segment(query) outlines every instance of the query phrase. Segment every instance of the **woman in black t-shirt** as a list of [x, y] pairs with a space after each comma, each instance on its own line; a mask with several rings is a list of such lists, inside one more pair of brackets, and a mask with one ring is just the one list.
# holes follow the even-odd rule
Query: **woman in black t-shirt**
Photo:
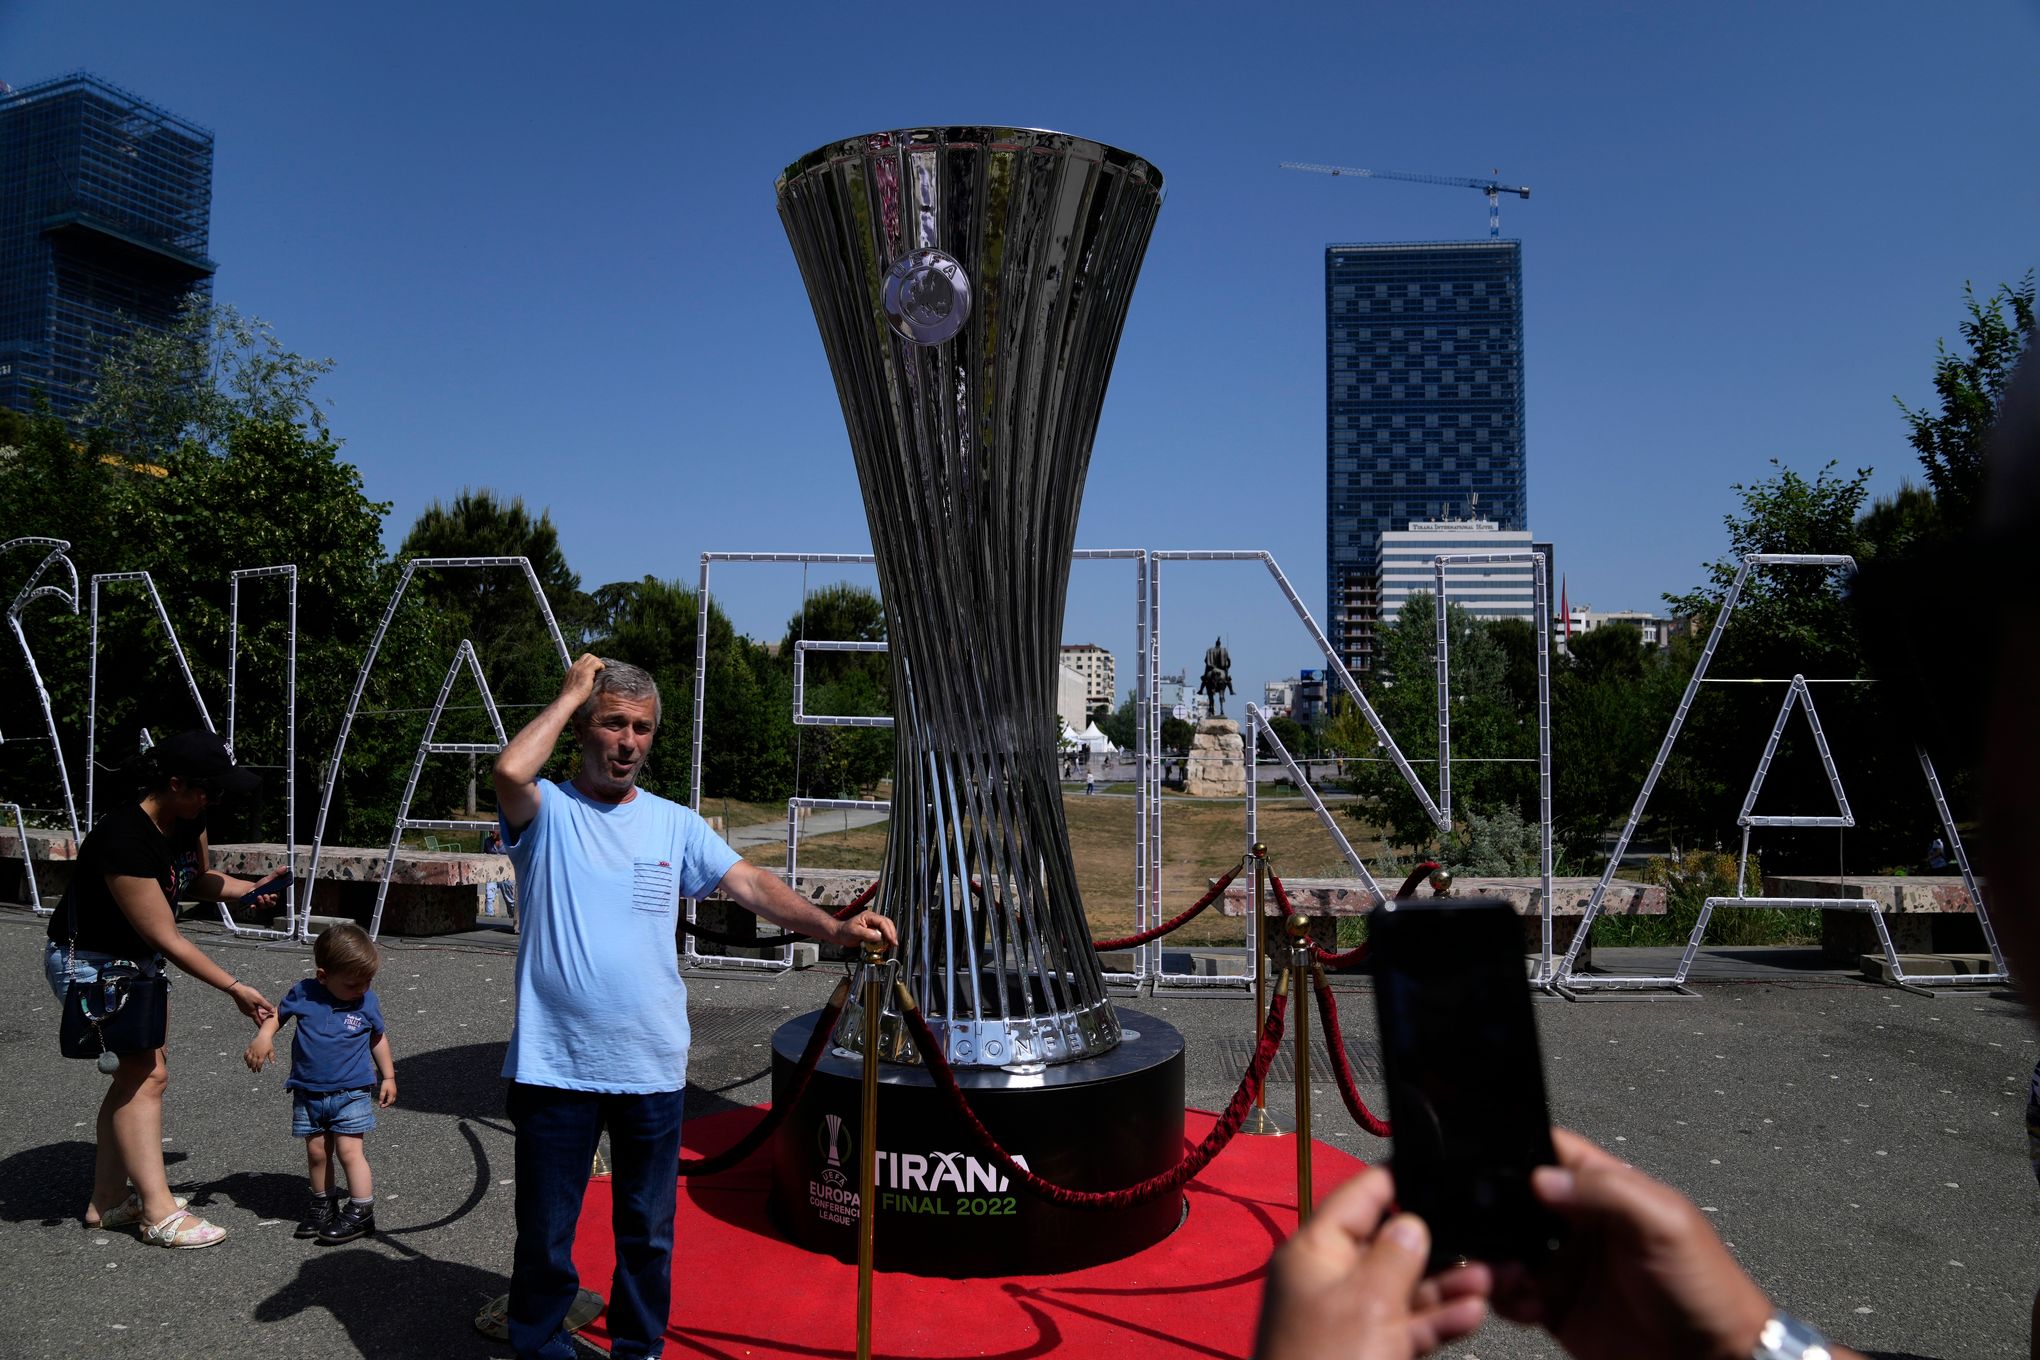
[[[162, 975], [166, 958], [186, 974], [230, 995], [241, 1012], [258, 1023], [274, 1012], [261, 991], [237, 980], [177, 929], [175, 904], [186, 894], [202, 899], [246, 896], [262, 886], [210, 869], [204, 816], [232, 794], [247, 794], [260, 783], [252, 773], [235, 767], [222, 739], [201, 729], [169, 738], [150, 751], [144, 796], [102, 817], [80, 845], [71, 884], [49, 924], [45, 971], [61, 1004], [71, 980], [92, 981], [107, 964], [123, 959]], [[166, 1049], [160, 1048], [122, 1055], [98, 1114], [94, 1187], [83, 1219], [88, 1228], [140, 1227], [143, 1239], [166, 1247], [194, 1248], [214, 1245], [226, 1231], [190, 1213], [169, 1193], [162, 1155], [162, 1106], [167, 1080]]]

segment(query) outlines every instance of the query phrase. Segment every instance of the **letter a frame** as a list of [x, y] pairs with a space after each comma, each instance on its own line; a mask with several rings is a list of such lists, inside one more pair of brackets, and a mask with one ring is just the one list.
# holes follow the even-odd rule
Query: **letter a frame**
[[[1713, 910], [1716, 906], [1869, 911], [1896, 985], [1930, 995], [1929, 986], [1976, 986], [2008, 983], [2008, 972], [1973, 873], [1932, 762], [1923, 747], [1915, 750], [1989, 947], [1992, 972], [1948, 977], [1925, 977], [1905, 974], [1878, 905], [1868, 899], [1743, 897], [1748, 835], [1751, 826], [1836, 826], [1854, 823], [1803, 678], [1795, 675], [1738, 818], [1744, 833], [1744, 856], [1738, 866], [1738, 896], [1706, 899], [1675, 971], [1667, 977], [1582, 975], [1573, 971], [1615, 873], [1624, 856], [1713, 659], [1748, 577], [1754, 569], [1779, 566], [1855, 571], [1856, 561], [1846, 554], [1747, 554], [1729, 587], [1705, 645], [1622, 832], [1588, 902], [1576, 935], [1557, 971], [1557, 989], [1568, 998], [1595, 991], [1669, 989], [1686, 996], [1695, 995], [1685, 985]], [[1794, 700], [1804, 706], [1816, 734], [1816, 742], [1838, 800], [1840, 815], [1816, 817], [1760, 817], [1751, 811]]]
[[369, 678], [389, 628], [415, 574], [421, 570], [518, 568], [533, 590], [537, 605], [554, 645], [564, 674], [570, 664], [567, 650], [552, 610], [530, 560], [524, 556], [421, 558], [407, 562], [366, 653], [335, 740], [322, 793], [299, 918], [307, 934], [333, 794], [338, 782], [347, 742]]
[[[0, 554], [24, 545], [49, 549], [43, 559], [27, 579], [8, 609], [7, 621], [35, 688], [44, 720], [45, 736], [50, 743], [74, 848], [83, 838], [71, 783], [59, 738], [51, 701], [20, 619], [25, 609], [34, 600], [46, 596], [58, 599], [75, 615], [79, 612], [79, 583], [77, 570], [68, 557], [69, 541], [40, 537], [21, 537], [0, 544]], [[69, 575], [69, 590], [60, 584], [43, 584], [43, 578], [58, 566]], [[50, 910], [41, 907], [31, 871], [30, 886], [35, 912], [48, 915]], [[24, 830], [23, 852], [29, 854]]]
[[[410, 774], [394, 819], [391, 838], [368, 931], [372, 939], [377, 937], [391, 878], [406, 829], [474, 831], [479, 824], [469, 821], [410, 818], [409, 813], [427, 756], [436, 754], [497, 755], [509, 741], [495, 701], [482, 672], [472, 642], [463, 638], [445, 676], [417, 748]], [[472, 677], [496, 740], [490, 743], [449, 743], [435, 741], [437, 730], [453, 687], [464, 666]]]

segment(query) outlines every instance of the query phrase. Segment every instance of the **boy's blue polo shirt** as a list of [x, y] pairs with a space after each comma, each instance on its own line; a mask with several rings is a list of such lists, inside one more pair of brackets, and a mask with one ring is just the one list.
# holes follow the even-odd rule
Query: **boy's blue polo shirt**
[[711, 893], [740, 857], [689, 808], [641, 789], [625, 803], [593, 801], [570, 784], [540, 779], [538, 814], [517, 836], [501, 826], [517, 878], [521, 920], [516, 972], [516, 1019], [502, 1075], [519, 1083], [590, 1092], [636, 1094], [684, 1088], [691, 1036], [675, 949], [679, 899]]
[[291, 1070], [285, 1087], [312, 1093], [327, 1093], [375, 1087], [377, 1080], [370, 1048], [384, 1030], [384, 1022], [378, 999], [370, 989], [357, 1001], [341, 1002], [317, 979], [304, 979], [291, 988], [278, 1007], [280, 1021], [295, 1020]]

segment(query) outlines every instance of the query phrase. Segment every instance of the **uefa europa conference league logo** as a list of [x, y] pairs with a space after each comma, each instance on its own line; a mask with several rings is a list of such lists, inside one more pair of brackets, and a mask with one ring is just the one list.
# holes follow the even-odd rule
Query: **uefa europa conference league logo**
[[[1016, 1197], [1008, 1193], [1009, 1179], [997, 1165], [962, 1152], [908, 1153], [880, 1149], [875, 1153], [880, 1211], [948, 1217], [1013, 1216], [1017, 1211]], [[860, 1210], [859, 1193], [854, 1181], [854, 1141], [842, 1116], [825, 1114], [815, 1134], [826, 1163], [818, 1178], [808, 1183], [810, 1207], [825, 1221], [845, 1226], [856, 1223]], [[1025, 1169], [1026, 1158], [1016, 1155], [1012, 1159]]]
[[918, 249], [896, 260], [887, 272], [881, 303], [891, 327], [904, 338], [923, 346], [935, 345], [954, 336], [968, 320], [971, 309], [971, 284], [962, 264], [952, 256], [937, 249]]

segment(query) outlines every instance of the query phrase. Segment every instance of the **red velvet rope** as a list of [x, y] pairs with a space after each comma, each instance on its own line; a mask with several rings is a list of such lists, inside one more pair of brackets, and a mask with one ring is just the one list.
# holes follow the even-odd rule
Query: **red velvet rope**
[[681, 1159], [678, 1169], [679, 1177], [714, 1175], [730, 1169], [746, 1160], [762, 1146], [798, 1102], [829, 1043], [833, 1030], [848, 997], [850, 985], [847, 980], [841, 984], [820, 1013], [804, 1050], [789, 1095], [774, 1102], [769, 1112], [733, 1145], [721, 1153], [693, 1160]]
[[1427, 860], [1418, 864], [1411, 872], [1395, 894], [1396, 899], [1405, 899], [1413, 896], [1419, 884], [1427, 877], [1441, 867], [1436, 861]]
[[[1356, 966], [1370, 958], [1371, 943], [1363, 942], [1351, 950], [1338, 952], [1313, 944], [1313, 956], [1320, 963], [1335, 971]], [[1407, 877], [1394, 896], [1398, 900], [1410, 898], [1423, 879], [1440, 867], [1436, 861], [1425, 861], [1417, 866]], [[1279, 878], [1271, 872], [1269, 877], [1279, 906], [1285, 915], [1293, 914], [1294, 908]]]
[[875, 880], [843, 908], [833, 914], [834, 919], [840, 921], [848, 919], [862, 910], [875, 895], [880, 885], [879, 880]]
[[1327, 1050], [1330, 1056], [1340, 1094], [1351, 1116], [1362, 1129], [1375, 1136], [1385, 1138], [1391, 1136], [1391, 1124], [1370, 1112], [1359, 1094], [1345, 1049], [1335, 998], [1324, 972], [1315, 969], [1314, 986]]
[[1177, 916], [1159, 926], [1121, 938], [1093, 942], [1093, 949], [1100, 952], [1136, 947], [1167, 935], [1190, 921], [1219, 899], [1241, 871], [1241, 865], [1235, 865], [1216, 881], [1203, 897]]
[[1096, 1210], [1119, 1210], [1175, 1191], [1194, 1177], [1232, 1140], [1252, 1105], [1282, 1040], [1288, 995], [1280, 991], [1272, 998], [1265, 1025], [1245, 1076], [1222, 1115], [1206, 1137], [1173, 1168], [1124, 1189], [1106, 1192], [1078, 1191], [1048, 1182], [1019, 1164], [995, 1140], [968, 1103], [934, 1033], [902, 987], [902, 1011], [929, 1072], [983, 1152], [1018, 1184], [1049, 1202], [1073, 1208]]

